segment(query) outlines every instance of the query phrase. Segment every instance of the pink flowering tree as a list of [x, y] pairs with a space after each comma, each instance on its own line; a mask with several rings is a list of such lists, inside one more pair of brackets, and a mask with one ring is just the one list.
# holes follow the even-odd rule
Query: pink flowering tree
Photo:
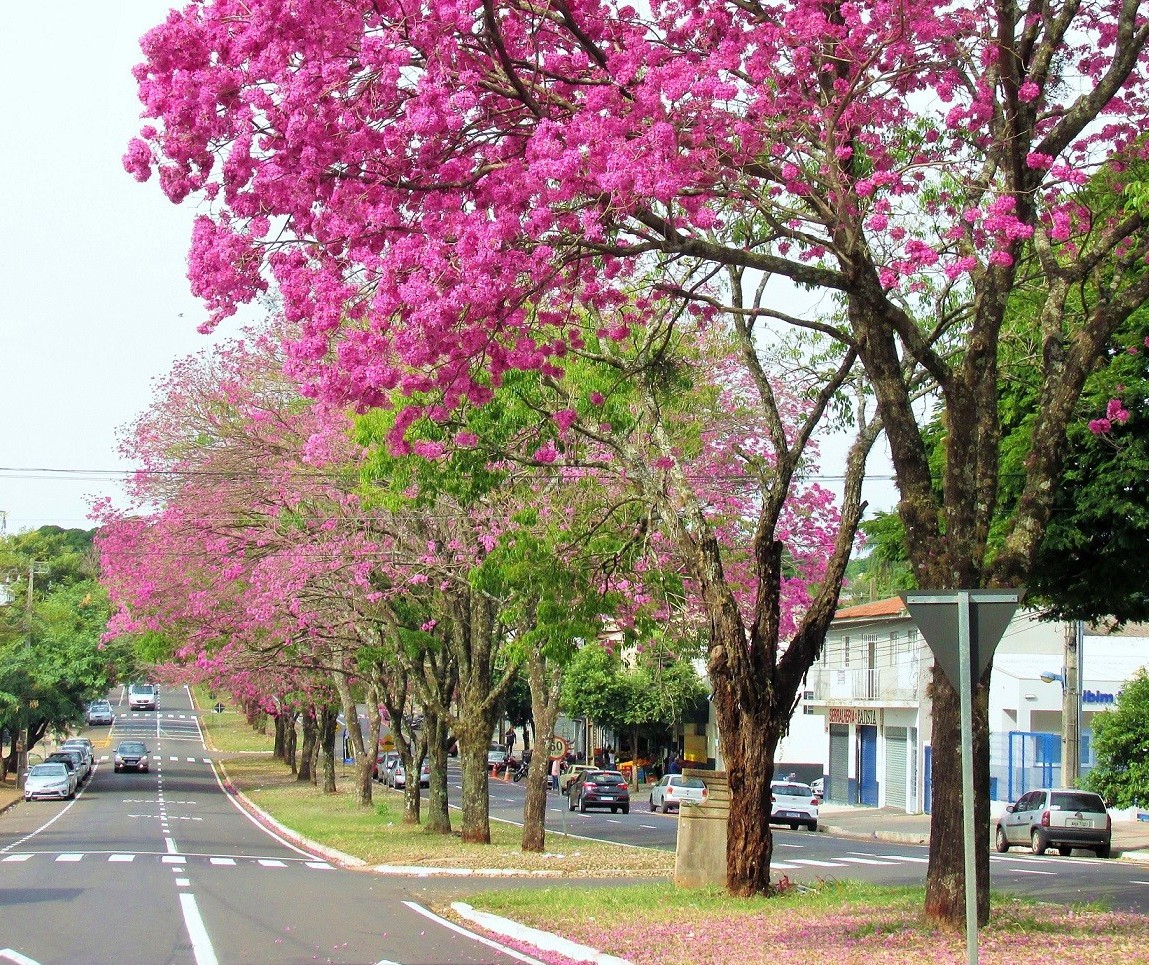
[[[301, 325], [291, 364], [315, 393], [369, 407], [403, 392], [438, 391], [443, 406], [484, 401], [504, 374], [521, 368], [556, 376], [582, 334], [571, 322], [574, 303], [619, 313], [605, 334], [619, 337], [643, 321], [654, 293], [671, 294], [711, 319], [724, 312], [738, 323], [747, 359], [766, 325], [822, 331], [856, 353], [870, 379], [892, 453], [918, 585], [942, 589], [1023, 583], [1046, 524], [1073, 405], [1105, 339], [1148, 295], [1145, 218], [1136, 207], [1098, 212], [1081, 188], [1099, 168], [1117, 177], [1140, 158], [1146, 121], [1146, 20], [1135, 0], [960, 6], [936, 3], [658, 0], [640, 8], [604, 0], [535, 4], [441, 0], [416, 8], [390, 0], [348, 0], [303, 6], [278, 0], [191, 2], [144, 38], [145, 62], [136, 70], [147, 122], [124, 161], [141, 180], [154, 171], [172, 201], [198, 195], [211, 202], [194, 229], [189, 275], [215, 323], [274, 282], [290, 320]], [[1009, 291], [1033, 272], [1049, 280], [1040, 314], [1041, 394], [1026, 482], [1002, 552], [986, 550], [998, 489], [997, 350]], [[949, 923], [964, 918], [957, 699], [949, 680], [934, 679], [934, 801], [927, 911]], [[932, 377], [950, 416], [943, 478], [933, 478], [913, 401], [918, 371]], [[752, 297], [764, 276], [830, 295], [812, 312]], [[988, 742], [983, 710], [975, 739], [978, 825], [988, 822]], [[1071, 290], [1101, 278], [1106, 292], [1083, 316], [1062, 311]], [[978, 841], [979, 915], [988, 918], [988, 844]], [[769, 872], [734, 869], [735, 891], [762, 890]]]

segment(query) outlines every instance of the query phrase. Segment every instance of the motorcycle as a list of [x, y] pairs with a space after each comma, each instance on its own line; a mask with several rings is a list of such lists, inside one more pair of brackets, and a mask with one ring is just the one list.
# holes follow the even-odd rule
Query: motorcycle
[[529, 762], [525, 760], [516, 762], [512, 760], [507, 765], [511, 773], [512, 780], [517, 783], [529, 774]]

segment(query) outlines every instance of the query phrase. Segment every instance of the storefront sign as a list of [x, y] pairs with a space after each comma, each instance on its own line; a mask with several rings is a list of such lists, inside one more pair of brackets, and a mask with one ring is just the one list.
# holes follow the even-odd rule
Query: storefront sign
[[1089, 704], [1114, 704], [1116, 700], [1115, 694], [1091, 690], [1085, 690], [1082, 694], [1082, 702]]
[[879, 710], [875, 708], [831, 707], [828, 710], [828, 722], [832, 724], [850, 724], [868, 726], [879, 726]]

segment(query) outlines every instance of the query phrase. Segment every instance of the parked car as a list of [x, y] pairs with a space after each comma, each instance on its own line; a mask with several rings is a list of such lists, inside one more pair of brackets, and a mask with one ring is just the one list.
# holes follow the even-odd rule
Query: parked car
[[158, 689], [155, 685], [147, 683], [133, 683], [129, 688], [129, 706], [131, 710], [158, 710]]
[[[387, 783], [392, 787], [398, 789], [405, 788], [406, 782], [406, 776], [404, 766], [400, 760], [395, 765], [388, 773], [388, 778]], [[430, 771], [429, 761], [423, 760], [420, 770], [420, 787], [429, 787]]]
[[73, 747], [67, 748], [60, 747], [45, 757], [45, 761], [56, 761], [66, 758], [71, 760], [75, 768], [77, 776], [77, 783], [83, 783], [87, 776], [90, 768], [88, 754], [82, 749]]
[[75, 796], [76, 786], [74, 773], [63, 762], [46, 762], [33, 765], [25, 775], [24, 801], [45, 798], [71, 799]]
[[386, 780], [387, 772], [399, 761], [399, 756], [397, 752], [393, 751], [378, 751], [376, 762], [373, 773], [373, 777], [376, 781], [386, 784]]
[[570, 786], [578, 777], [582, 773], [588, 771], [596, 771], [600, 769], [594, 764], [572, 764], [568, 770], [560, 774], [559, 779], [559, 789], [561, 793], [569, 793]]
[[488, 750], [487, 765], [489, 769], [493, 768], [498, 769], [504, 765], [507, 755], [506, 746], [495, 743], [491, 743]]
[[91, 771], [94, 765], [94, 759], [91, 747], [85, 744], [77, 743], [73, 743], [66, 741], [58, 747], [56, 751], [75, 752], [79, 754], [81, 758], [81, 769], [85, 779]]
[[820, 777], [811, 782], [811, 789], [814, 795], [821, 801], [825, 799], [824, 788], [824, 777]]
[[808, 784], [788, 781], [772, 781], [771, 786], [771, 824], [788, 824], [793, 831], [803, 826], [810, 831], [816, 831], [819, 813], [819, 801]]
[[78, 788], [83, 782], [85, 776], [78, 754], [61, 752], [57, 751], [47, 755], [44, 759], [44, 763], [61, 763], [66, 766], [73, 780], [74, 789]]
[[95, 764], [95, 749], [92, 745], [92, 742], [86, 738], [70, 738], [59, 745], [62, 750], [66, 750], [73, 747], [84, 752], [86, 758], [84, 763], [87, 764], [87, 770], [92, 770], [92, 765]]
[[115, 772], [130, 770], [148, 772], [150, 763], [150, 752], [146, 745], [140, 741], [125, 740], [119, 743], [115, 750], [113, 759]]
[[584, 813], [590, 808], [604, 808], [609, 807], [612, 813], [620, 811], [625, 814], [629, 813], [630, 807], [629, 787], [626, 778], [620, 771], [584, 770], [579, 772], [568, 788], [569, 810], [574, 811], [577, 803], [579, 811]]
[[105, 724], [112, 724], [114, 719], [114, 713], [110, 702], [106, 700], [98, 700], [91, 703], [88, 708], [87, 713], [87, 722], [90, 725]]
[[1111, 851], [1112, 822], [1104, 801], [1095, 793], [1073, 789], [1042, 789], [1027, 792], [1014, 804], [1007, 807], [1006, 812], [998, 822], [995, 835], [997, 851], [1005, 853], [1013, 845], [1028, 845], [1034, 854], [1043, 855], [1049, 847], [1057, 847], [1061, 855], [1069, 856], [1074, 848], [1093, 850], [1098, 857], [1109, 858]]
[[681, 774], [669, 774], [664, 776], [651, 788], [649, 801], [650, 811], [660, 810], [666, 814], [672, 809], [678, 811], [682, 803], [693, 804], [703, 804], [708, 798], [708, 790], [704, 782], [696, 777], [687, 777]]

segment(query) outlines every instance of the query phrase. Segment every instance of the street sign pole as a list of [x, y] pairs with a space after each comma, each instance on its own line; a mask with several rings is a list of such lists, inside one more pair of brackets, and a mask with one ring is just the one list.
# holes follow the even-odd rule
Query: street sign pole
[[970, 593], [964, 590], [958, 592], [958, 639], [960, 675], [959, 699], [960, 703], [964, 844], [967, 962], [971, 965], [978, 963], [978, 930], [975, 837], [976, 830], [974, 801], [973, 732], [972, 636], [971, 631]]
[[902, 600], [930, 647], [936, 663], [951, 684], [956, 682], [959, 697], [961, 740], [961, 766], [967, 955], [969, 965], [978, 963], [978, 940], [975, 801], [974, 797], [973, 700], [975, 670], [978, 677], [989, 667], [994, 650], [1022, 598], [1022, 592], [1010, 590], [961, 590], [903, 593]]

